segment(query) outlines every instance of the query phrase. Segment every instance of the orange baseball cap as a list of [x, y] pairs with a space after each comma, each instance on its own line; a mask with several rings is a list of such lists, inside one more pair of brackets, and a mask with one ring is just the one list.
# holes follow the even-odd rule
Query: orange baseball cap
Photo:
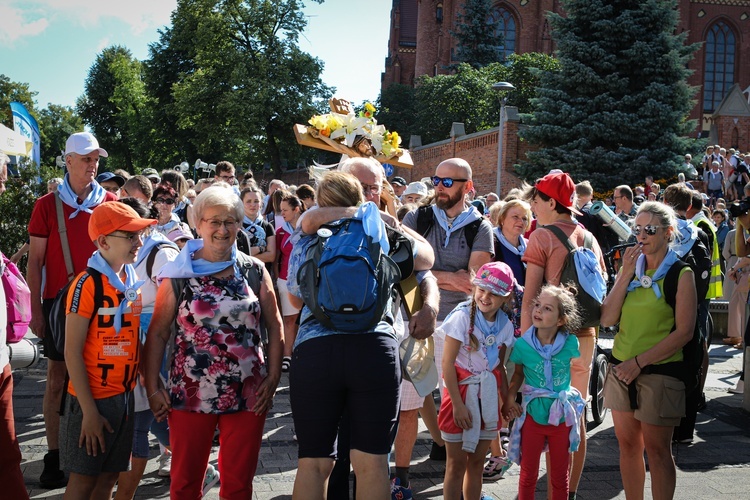
[[141, 218], [135, 210], [126, 204], [116, 201], [109, 201], [101, 204], [94, 208], [88, 223], [88, 232], [92, 241], [96, 240], [98, 236], [110, 234], [115, 231], [133, 232], [137, 232], [157, 223], [157, 219], [147, 219]]

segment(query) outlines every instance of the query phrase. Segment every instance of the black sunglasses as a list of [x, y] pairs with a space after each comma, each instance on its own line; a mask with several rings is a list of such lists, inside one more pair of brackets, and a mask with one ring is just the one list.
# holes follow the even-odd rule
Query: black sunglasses
[[171, 205], [175, 203], [175, 199], [171, 198], [158, 198], [154, 200], [154, 203], [161, 204]]
[[447, 188], [451, 188], [455, 182], [466, 182], [470, 179], [456, 179], [448, 177], [442, 178], [437, 176], [433, 176], [432, 181], [434, 186], [438, 186], [442, 182], [443, 186]]

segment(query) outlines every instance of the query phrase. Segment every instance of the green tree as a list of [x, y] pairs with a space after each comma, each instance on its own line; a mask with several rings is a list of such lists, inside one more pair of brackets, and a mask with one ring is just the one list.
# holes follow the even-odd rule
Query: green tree
[[41, 159], [42, 165], [54, 166], [56, 163], [56, 157], [63, 153], [67, 139], [72, 133], [79, 132], [84, 130], [84, 124], [82, 118], [76, 114], [73, 108], [49, 103], [47, 107], [40, 112], [38, 121], [40, 130], [41, 152]]
[[678, 15], [676, 0], [563, 0], [562, 4], [567, 16], [550, 15], [561, 71], [544, 73], [531, 125], [520, 135], [542, 149], [529, 154], [529, 161], [518, 170], [527, 180], [543, 174], [553, 168], [560, 168], [570, 173], [576, 180], [589, 179], [596, 189], [639, 182], [647, 175], [669, 178], [673, 174], [683, 153], [691, 150], [687, 136], [696, 126], [686, 119], [692, 107], [695, 90], [687, 84], [687, 65], [698, 45], [686, 45], [687, 33], [676, 34]]
[[409, 85], [394, 83], [382, 91], [377, 101], [376, 107], [378, 111], [375, 116], [379, 124], [383, 124], [389, 130], [398, 132], [403, 139], [403, 146], [407, 148], [409, 139], [412, 134], [417, 134], [416, 107], [416, 92], [415, 88]]
[[114, 168], [123, 167], [134, 173], [133, 167], [139, 155], [138, 147], [145, 147], [140, 139], [143, 135], [144, 111], [148, 104], [142, 77], [142, 65], [127, 48], [120, 46], [111, 46], [103, 50], [97, 57], [86, 79], [84, 93], [77, 101], [76, 110], [90, 127], [92, 132], [110, 155], [107, 159], [107, 166]]
[[9, 128], [13, 128], [13, 122], [12, 113], [10, 107], [10, 102], [19, 102], [23, 104], [30, 113], [36, 117], [35, 97], [39, 92], [31, 91], [27, 83], [23, 83], [11, 81], [6, 75], [0, 73], [0, 122]]
[[503, 36], [496, 31], [496, 26], [491, 23], [493, 0], [466, 0], [461, 11], [456, 14], [456, 30], [450, 32], [457, 41], [456, 54], [456, 60], [467, 63], [476, 68], [484, 67], [494, 62], [498, 62], [503, 59], [500, 47], [503, 42]]
[[193, 48], [179, 54], [192, 60], [183, 63], [191, 72], [180, 72], [171, 88], [173, 102], [170, 108], [179, 128], [192, 131], [191, 143], [202, 156], [207, 151], [219, 151], [222, 157], [238, 164], [262, 165], [266, 160], [278, 174], [284, 165], [296, 165], [298, 160], [316, 154], [311, 151], [302, 151], [294, 139], [293, 124], [306, 122], [312, 115], [323, 110], [333, 91], [319, 79], [324, 63], [298, 49], [298, 37], [306, 25], [302, 0], [273, 1], [267, 0], [204, 0], [195, 2], [179, 2], [177, 10], [173, 14], [173, 25], [193, 27], [190, 33], [172, 31], [175, 38], [165, 41], [168, 48], [174, 41], [176, 51], [187, 44], [184, 36], [191, 36]]

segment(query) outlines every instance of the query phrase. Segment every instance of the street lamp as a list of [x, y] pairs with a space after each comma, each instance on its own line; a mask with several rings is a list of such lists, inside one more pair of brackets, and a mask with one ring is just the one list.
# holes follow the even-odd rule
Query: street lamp
[[[503, 141], [503, 135], [504, 123], [506, 118], [505, 113], [505, 105], [507, 101], [507, 97], [503, 96], [501, 100], [500, 119], [499, 118], [498, 156], [497, 171], [496, 188], [495, 192], [497, 193], [500, 199], [502, 199], [501, 190], [502, 161]], [[492, 85], [492, 89], [501, 92], [510, 91], [515, 89], [513, 84], [506, 82], [497, 82]]]

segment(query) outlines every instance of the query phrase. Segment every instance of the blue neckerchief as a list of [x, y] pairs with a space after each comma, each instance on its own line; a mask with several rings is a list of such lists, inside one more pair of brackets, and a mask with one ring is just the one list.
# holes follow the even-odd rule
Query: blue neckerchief
[[497, 338], [499, 334], [509, 321], [508, 317], [502, 310], [498, 310], [494, 321], [490, 324], [481, 311], [477, 311], [474, 318], [475, 324], [475, 328], [479, 330], [484, 334], [485, 340], [490, 335], [495, 337], [495, 341], [490, 346], [483, 342], [486, 357], [487, 357], [489, 370], [492, 370], [498, 363], [500, 345]]
[[546, 345], [542, 345], [537, 336], [537, 328], [533, 326], [524, 333], [522, 337], [544, 360], [545, 387], [550, 391], [554, 391], [551, 359], [562, 350], [568, 337], [568, 333], [563, 331], [558, 331], [552, 344]]
[[448, 246], [451, 234], [456, 231], [482, 217], [474, 206], [470, 206], [464, 211], [456, 217], [452, 225], [449, 226], [445, 211], [437, 207], [437, 205], [433, 205], [432, 207], [435, 218], [439, 225], [443, 228], [446, 233], [444, 247]]
[[245, 215], [243, 221], [243, 227], [255, 242], [255, 246], [266, 246], [266, 233], [262, 225], [263, 217], [259, 214], [254, 221]]
[[137, 258], [132, 267], [137, 268], [143, 261], [147, 259], [150, 252], [153, 247], [160, 244], [165, 244], [179, 251], [179, 247], [160, 232], [152, 232], [144, 242], [142, 247], [139, 249]]
[[515, 246], [507, 240], [500, 229], [496, 227], [493, 230], [495, 235], [500, 243], [506, 248], [514, 254], [522, 257], [526, 251], [527, 243], [525, 239], [521, 235], [519, 238], [519, 242], [518, 247]]
[[363, 229], [366, 235], [370, 236], [373, 240], [379, 242], [382, 252], [387, 255], [390, 251], [390, 244], [387, 235], [385, 225], [381, 218], [379, 208], [372, 202], [366, 202], [359, 207], [353, 218], [362, 219]]
[[671, 247], [680, 258], [684, 257], [690, 250], [698, 237], [698, 229], [692, 221], [677, 218], [677, 229], [675, 240], [672, 242]]
[[187, 207], [188, 203], [184, 198], [181, 200], [177, 200], [176, 206], [175, 207], [172, 212], [176, 214]]
[[95, 251], [91, 258], [88, 261], [88, 266], [98, 271], [107, 277], [110, 284], [125, 296], [119, 304], [115, 315], [114, 328], [116, 333], [119, 333], [122, 325], [122, 317], [130, 303], [136, 300], [138, 296], [137, 292], [146, 280], [138, 280], [133, 265], [127, 263], [124, 267], [126, 274], [126, 280], [124, 284], [119, 276], [102, 256], [99, 251]]
[[104, 201], [107, 193], [102, 186], [95, 181], [90, 184], [91, 191], [80, 205], [78, 203], [78, 197], [72, 190], [69, 183], [69, 174], [65, 174], [63, 183], [58, 186], [58, 193], [63, 203], [75, 209], [68, 219], [73, 219], [81, 212], [92, 213], [93, 209]]
[[[657, 281], [661, 280], [664, 278], [671, 267], [679, 258], [674, 250], [668, 249], [667, 253], [652, 277], [652, 281], [651, 288], [653, 289], [657, 299], [660, 299], [662, 294], [658, 285]], [[642, 286], [641, 279], [645, 274], [645, 263], [646, 265], [645, 255], [641, 254], [636, 263], [636, 273], [635, 278], [628, 286], [627, 291], [630, 292]]]
[[158, 276], [159, 280], [166, 278], [191, 278], [211, 275], [224, 270], [231, 266], [235, 266], [235, 275], [239, 276], [239, 271], [236, 265], [236, 245], [232, 248], [230, 260], [218, 262], [211, 262], [204, 259], [193, 259], [194, 253], [203, 248], [204, 244], [203, 239], [193, 239], [188, 241], [174, 261], [168, 262], [161, 270]]
[[158, 224], [154, 226], [154, 230], [163, 234], [166, 235], [171, 231], [180, 226], [181, 222], [178, 216], [173, 212], [170, 217], [170, 220], [163, 225]]
[[295, 228], [289, 222], [284, 220], [283, 223], [281, 230], [282, 229], [290, 235], [290, 237], [285, 240], [284, 245], [284, 246], [291, 245], [292, 245], [291, 238], [291, 236], [294, 232]]

